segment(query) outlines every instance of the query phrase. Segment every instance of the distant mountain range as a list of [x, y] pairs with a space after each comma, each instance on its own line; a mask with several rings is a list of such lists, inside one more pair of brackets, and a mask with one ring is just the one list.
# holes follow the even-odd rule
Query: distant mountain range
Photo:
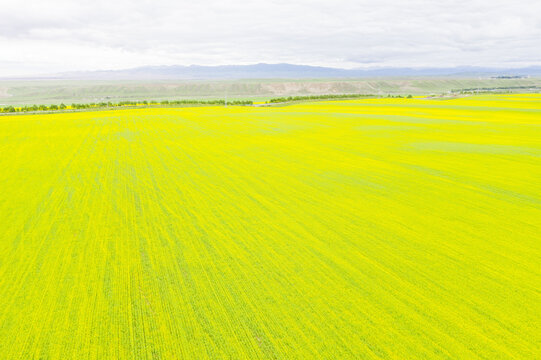
[[394, 77], [435, 76], [466, 77], [522, 77], [531, 76], [536, 77], [541, 76], [541, 66], [536, 66], [520, 68], [492, 68], [467, 66], [447, 68], [383, 68], [361, 69], [345, 69], [326, 67], [288, 64], [271, 64], [259, 63], [261, 64], [245, 65], [201, 66], [197, 65], [183, 66], [147, 66], [130, 69], [101, 71], [69, 72], [39, 78], [97, 80], [209, 80], [232, 79], [292, 79], [343, 78]]

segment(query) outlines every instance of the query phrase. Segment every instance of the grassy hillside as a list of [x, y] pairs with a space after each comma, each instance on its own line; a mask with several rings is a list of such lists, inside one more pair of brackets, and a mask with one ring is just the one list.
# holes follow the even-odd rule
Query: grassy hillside
[[166, 100], [186, 98], [210, 99], [222, 99], [226, 96], [230, 99], [267, 100], [273, 97], [303, 95], [357, 93], [383, 95], [390, 94], [415, 95], [438, 94], [457, 89], [511, 87], [524, 86], [538, 87], [537, 92], [541, 89], [541, 78], [517, 79], [496, 79], [442, 78], [426, 77], [424, 78], [381, 78], [354, 80], [334, 80], [330, 79], [316, 80], [261, 80], [217, 81], [71, 81], [44, 80], [40, 81], [0, 81], [0, 106], [7, 105], [78, 103], [131, 101], [138, 100]]
[[224, 107], [131, 110], [0, 117], [0, 199], [0, 359], [17, 359], [530, 359], [539, 358], [541, 298], [540, 294], [541, 172], [541, 95], [493, 95], [441, 101], [418, 99], [378, 99], [320, 102], [272, 108]]

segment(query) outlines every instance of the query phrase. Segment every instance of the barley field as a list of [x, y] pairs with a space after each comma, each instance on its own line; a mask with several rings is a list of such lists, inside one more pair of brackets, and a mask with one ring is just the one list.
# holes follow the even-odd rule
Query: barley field
[[0, 116], [0, 359], [530, 359], [541, 358], [541, 245], [541, 95], [482, 95], [449, 100], [391, 99], [315, 102], [279, 107], [228, 107], [168, 108], [9, 116]]

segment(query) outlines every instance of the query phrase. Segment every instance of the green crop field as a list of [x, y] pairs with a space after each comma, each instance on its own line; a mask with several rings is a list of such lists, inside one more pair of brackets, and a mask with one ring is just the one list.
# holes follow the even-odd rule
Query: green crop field
[[305, 103], [279, 107], [232, 107], [166, 108], [10, 116], [0, 116], [0, 359], [511, 359], [541, 359], [541, 94], [476, 96], [446, 100], [410, 99], [375, 99]]

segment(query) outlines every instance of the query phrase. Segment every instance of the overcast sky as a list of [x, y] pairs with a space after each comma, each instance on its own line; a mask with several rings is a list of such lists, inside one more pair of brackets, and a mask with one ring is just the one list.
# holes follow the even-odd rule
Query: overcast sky
[[284, 62], [349, 68], [382, 66], [439, 67], [470, 65], [515, 67], [541, 64], [541, 0], [333, 0], [254, 0], [246, 1], [228, 0], [170, 0], [92, 0], [0, 0], [0, 76], [13, 76], [79, 70], [117, 69], [148, 65], [199, 64], [204, 65], [266, 63]]

